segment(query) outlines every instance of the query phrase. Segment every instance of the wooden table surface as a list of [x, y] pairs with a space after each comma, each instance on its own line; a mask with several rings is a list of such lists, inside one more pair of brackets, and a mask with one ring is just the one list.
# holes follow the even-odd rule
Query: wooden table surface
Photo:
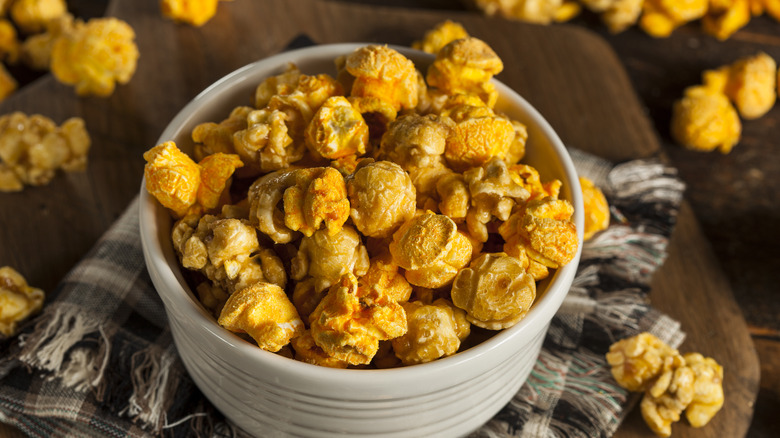
[[[762, 50], [780, 61], [780, 24], [763, 16], [725, 42], [719, 42], [701, 33], [697, 25], [684, 26], [667, 39], [654, 40], [635, 28], [618, 35], [609, 35], [595, 17], [586, 14], [572, 24], [600, 35], [622, 64], [613, 79], [634, 89], [623, 97], [641, 109], [636, 145], [650, 145], [644, 152], [628, 147], [624, 153], [614, 148], [600, 152], [615, 161], [659, 153], [676, 166], [688, 187], [679, 226], [670, 249], [670, 263], [657, 273], [651, 297], [669, 297], [652, 303], [681, 321], [717, 320], [684, 328], [693, 344], [711, 348], [722, 342], [724, 354], [743, 352], [743, 356], [727, 358], [743, 374], [730, 384], [732, 411], [719, 414], [719, 421], [747, 424], [730, 429], [675, 427], [675, 436], [714, 437], [722, 430], [739, 430], [751, 437], [769, 437], [775, 413], [780, 411], [780, 302], [774, 298], [780, 263], [774, 252], [780, 242], [780, 234], [774, 228], [780, 218], [780, 157], [776, 151], [780, 130], [780, 105], [760, 119], [743, 123], [743, 141], [729, 154], [689, 152], [674, 145], [668, 135], [670, 108], [685, 87], [698, 82], [701, 70], [716, 67]], [[237, 40], [229, 35], [207, 40], [210, 28], [231, 23], [231, 8], [243, 7], [235, 3], [222, 3], [218, 15], [202, 30], [178, 26], [170, 39], [151, 43], [158, 51], [186, 47], [195, 52], [164, 56], [142, 50], [141, 62], [156, 68], [142, 67], [128, 86], [120, 87], [111, 98], [65, 99], [47, 104], [61, 113], [79, 114], [104, 128], [93, 139], [102, 149], [90, 163], [88, 178], [60, 176], [47, 188], [27, 190], [21, 194], [0, 195], [0, 265], [13, 265], [35, 285], [50, 291], [112, 222], [138, 190], [143, 161], [133, 158], [152, 144], [175, 111], [205, 85], [242, 64], [213, 66], [223, 61], [239, 62], [278, 50], [283, 33], [272, 30], [259, 47], [236, 47]], [[364, 34], [398, 44], [409, 44], [410, 32], [398, 34], [392, 25], [414, 27], [418, 37], [428, 24], [445, 15], [460, 19], [486, 35], [515, 28], [498, 20], [487, 22], [458, 2], [440, 0], [408, 1], [375, 0], [358, 2], [393, 7], [382, 9], [386, 26]], [[318, 42], [340, 41], [324, 23], [346, 15], [365, 17], [366, 6], [328, 0], [317, 7], [321, 12], [306, 30]], [[29, 84], [1, 107], [3, 112], [18, 108], [48, 108], [32, 96], [42, 92], [58, 94], [69, 91], [45, 76]], [[155, 15], [156, 1], [146, 0], [138, 8], [134, 2], [111, 2], [108, 15], [134, 14], [136, 31], [166, 25]], [[181, 69], [178, 81], [163, 82], [164, 96], [157, 96], [156, 107], [147, 106], [137, 85], [153, 80], [158, 68]], [[70, 11], [83, 16], [102, 15], [105, 3], [95, 0], [69, 1]], [[618, 436], [652, 436], [634, 411], [618, 432]], [[280, 1], [269, 3], [267, 22], [293, 20], [287, 16], [306, 13], [287, 10]], [[712, 292], [692, 309], [684, 293], [702, 288]], [[757, 376], [751, 366], [755, 353], [750, 344], [751, 336], [761, 362], [760, 388], [755, 388]], [[565, 118], [551, 105], [542, 113], [556, 122]], [[195, 69], [183, 69], [176, 61], [200, 59]], [[216, 49], [233, 44], [230, 58]], [[533, 35], [538, 31], [518, 25], [517, 30]], [[584, 148], [599, 153], [596, 139]], [[589, 70], [607, 76], [611, 73], [595, 67]], [[15, 216], [35, 214], [35, 222]], [[613, 62], [599, 45], [598, 55]], [[16, 433], [0, 426], [0, 435]], [[49, 240], [59, 242], [57, 247], [47, 247]], [[589, 127], [578, 127], [576, 132], [587, 133]], [[730, 326], [739, 336], [727, 336]], [[366, 32], [364, 23], [353, 32]], [[594, 36], [590, 32], [581, 36], [588, 41]], [[718, 351], [703, 351], [718, 358]], [[123, 124], [134, 126], [129, 134]], [[126, 137], [111, 135], [114, 129]], [[559, 27], [574, 35], [569, 26]]]

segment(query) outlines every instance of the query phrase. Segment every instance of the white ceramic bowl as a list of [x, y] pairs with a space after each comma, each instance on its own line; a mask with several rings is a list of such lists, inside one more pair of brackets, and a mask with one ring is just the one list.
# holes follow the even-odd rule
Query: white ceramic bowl
[[[524, 320], [470, 349], [430, 363], [388, 370], [331, 369], [299, 362], [264, 351], [221, 328], [200, 305], [182, 275], [170, 241], [171, 218], [141, 185], [140, 228], [146, 264], [152, 280], [164, 304], [178, 352], [196, 384], [218, 409], [244, 430], [258, 436], [314, 436], [451, 437], [467, 434], [486, 422], [510, 400], [526, 379], [536, 361], [549, 324], [565, 296], [574, 277], [580, 255], [539, 285], [536, 302]], [[297, 64], [305, 74], [335, 73], [334, 60], [338, 55], [347, 54], [365, 44], [337, 44], [316, 46], [284, 53], [250, 64], [226, 76], [202, 92], [177, 115], [163, 132], [158, 142], [173, 140], [185, 151], [192, 148], [190, 132], [198, 123], [223, 120], [235, 106], [250, 104], [255, 87], [265, 78], [282, 72], [290, 61]], [[570, 158], [556, 133], [537, 111], [516, 93], [503, 84], [495, 82], [500, 94], [497, 108], [527, 125], [529, 137], [525, 162], [536, 167], [545, 180], [556, 178], [564, 182], [561, 196], [575, 205], [575, 220], [581, 242], [583, 224], [582, 203], [577, 175]], [[393, 47], [412, 59], [423, 72], [432, 59], [431, 55], [401, 47]]]

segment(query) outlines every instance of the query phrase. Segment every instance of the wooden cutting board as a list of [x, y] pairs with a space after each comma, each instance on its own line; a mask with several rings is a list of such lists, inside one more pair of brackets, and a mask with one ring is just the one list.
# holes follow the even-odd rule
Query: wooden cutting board
[[[473, 14], [370, 7], [322, 0], [249, 0], [220, 3], [217, 16], [199, 29], [162, 19], [157, 0], [112, 0], [106, 15], [120, 17], [134, 27], [141, 55], [135, 77], [108, 98], [77, 98], [70, 87], [58, 84], [49, 74], [24, 88], [0, 105], [2, 114], [16, 110], [47, 115], [59, 123], [71, 116], [83, 116], [94, 141], [86, 173], [59, 175], [50, 185], [14, 194], [0, 194], [0, 265], [11, 265], [24, 274], [31, 283], [50, 292], [70, 268], [84, 255], [139, 191], [143, 165], [142, 153], [153, 145], [169, 120], [194, 96], [212, 82], [239, 67], [282, 50], [296, 35], [305, 34], [318, 43], [369, 42], [408, 45], [437, 23], [447, 18], [462, 22], [471, 34], [488, 42], [502, 58], [506, 68], [497, 78], [514, 88], [536, 107], [558, 132], [565, 143], [616, 162], [659, 154], [659, 141], [617, 57], [600, 37], [583, 29], [564, 26], [545, 27], [487, 18]], [[751, 419], [759, 380], [758, 360], [741, 313], [689, 206], [684, 202], [665, 266], [655, 276], [651, 298], [653, 305], [677, 319], [688, 336], [681, 351], [696, 351], [716, 357], [725, 367], [725, 408], [703, 429], [691, 429], [684, 420], [674, 426], [675, 437], [744, 437]], [[654, 437], [634, 409], [620, 429], [618, 437]]]

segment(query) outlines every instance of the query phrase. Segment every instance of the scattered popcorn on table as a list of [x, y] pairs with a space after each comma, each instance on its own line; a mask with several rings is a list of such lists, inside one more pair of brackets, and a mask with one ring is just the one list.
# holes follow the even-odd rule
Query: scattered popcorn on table
[[68, 172], [85, 170], [87, 163], [87, 154], [92, 142], [81, 118], [70, 118], [58, 126], [49, 118], [36, 114], [28, 116], [20, 112], [0, 116], [0, 191], [21, 191], [25, 185], [46, 185], [53, 179], [57, 170], [61, 169]]
[[15, 24], [25, 33], [30, 34], [37, 33], [43, 30], [47, 22], [57, 18], [67, 13], [67, 6], [65, 0], [14, 0], [10, 7], [10, 15]]
[[765, 114], [774, 106], [776, 99], [777, 65], [774, 59], [765, 53], [760, 53], [754, 56], [743, 58], [728, 66], [728, 77], [724, 92], [734, 103], [741, 117], [748, 120], [759, 118]]
[[[543, 182], [535, 168], [518, 162], [524, 158], [528, 129], [493, 107], [498, 95], [490, 79], [503, 68], [501, 60], [485, 42], [472, 38], [443, 41], [460, 29], [450, 22], [428, 37], [431, 44], [444, 45], [425, 76], [408, 58], [388, 46], [368, 45], [334, 60], [336, 76], [304, 74], [295, 64], [256, 85], [251, 106], [237, 106], [223, 121], [199, 123], [191, 133], [197, 163], [167, 141], [146, 152], [149, 190], [176, 219], [171, 236], [181, 267], [197, 273], [191, 279], [203, 306], [231, 330], [250, 333], [260, 347], [311, 364], [339, 368], [387, 368], [424, 363], [457, 353], [471, 332], [471, 324], [498, 331], [520, 322], [536, 298], [536, 282], [571, 260], [579, 244], [571, 219], [571, 204], [558, 198], [562, 182], [554, 180]], [[293, 308], [302, 322], [301, 330], [283, 331], [264, 306], [281, 306], [289, 317]], [[483, 253], [483, 247], [499, 245], [506, 235], [505, 254]], [[268, 305], [255, 295], [268, 288], [274, 289]]]
[[610, 212], [608, 203], [601, 189], [595, 185], [590, 179], [580, 176], [579, 181], [582, 189], [584, 209], [584, 224], [583, 239], [587, 240], [600, 231], [608, 228], [610, 221]]
[[703, 151], [711, 151], [717, 149], [722, 153], [729, 153], [734, 146], [739, 142], [742, 128], [738, 113], [726, 96], [718, 91], [714, 91], [703, 86], [694, 86], [686, 89], [683, 98], [675, 102], [672, 110], [671, 135], [677, 143], [689, 149]]
[[11, 267], [4, 266], [0, 268], [0, 334], [7, 336], [13, 336], [16, 332], [18, 324], [33, 314], [38, 312], [42, 307], [45, 296], [44, 292], [40, 289], [29, 286], [23, 276]]
[[86, 22], [76, 21], [72, 30], [64, 34], [54, 42], [51, 55], [51, 70], [55, 77], [63, 83], [75, 86], [76, 93], [81, 96], [87, 95], [108, 96], [112, 94], [117, 83], [124, 84], [130, 80], [135, 72], [139, 51], [134, 41], [135, 34], [132, 28], [124, 21], [114, 18], [97, 18]]
[[702, 27], [705, 32], [720, 40], [726, 40], [735, 32], [746, 25], [750, 21], [751, 15], [750, 4], [752, 0], [710, 0], [709, 8], [706, 15], [702, 19]]
[[612, 375], [620, 386], [631, 391], [645, 393], [640, 404], [641, 414], [647, 425], [657, 436], [670, 437], [672, 424], [680, 419], [683, 411], [692, 427], [701, 427], [707, 424], [723, 405], [724, 399], [722, 384], [723, 376], [723, 369], [713, 358], [706, 358], [698, 353], [689, 353], [682, 356], [676, 351], [651, 334], [644, 332], [635, 336], [623, 339], [613, 344], [606, 356], [607, 363], [611, 366]]
[[220, 0], [160, 0], [161, 13], [168, 18], [195, 26], [201, 26], [211, 19], [216, 13], [218, 5]]

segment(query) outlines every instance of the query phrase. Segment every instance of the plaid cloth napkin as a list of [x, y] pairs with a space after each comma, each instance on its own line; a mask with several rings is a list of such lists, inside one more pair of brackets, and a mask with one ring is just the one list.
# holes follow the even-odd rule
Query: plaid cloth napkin
[[[26, 324], [21, 334], [0, 344], [0, 421], [12, 424], [33, 437], [74, 436], [140, 437], [151, 436], [246, 436], [246, 432], [263, 436], [263, 431], [241, 431], [214, 408], [193, 383], [176, 353], [162, 304], [145, 269], [139, 236], [137, 199], [51, 294], [42, 313]], [[515, 397], [491, 421], [473, 433], [473, 437], [611, 437], [634, 399], [614, 382], [604, 358], [611, 342], [647, 330], [676, 348], [684, 340], [678, 323], [649, 306], [647, 296], [651, 275], [664, 262], [667, 240], [673, 227], [684, 187], [673, 169], [654, 159], [632, 161], [615, 166], [572, 148], [571, 152], [579, 173], [590, 178], [604, 190], [612, 209], [612, 225], [584, 244], [581, 264], [568, 296], [552, 322], [541, 353], [530, 376]]]

